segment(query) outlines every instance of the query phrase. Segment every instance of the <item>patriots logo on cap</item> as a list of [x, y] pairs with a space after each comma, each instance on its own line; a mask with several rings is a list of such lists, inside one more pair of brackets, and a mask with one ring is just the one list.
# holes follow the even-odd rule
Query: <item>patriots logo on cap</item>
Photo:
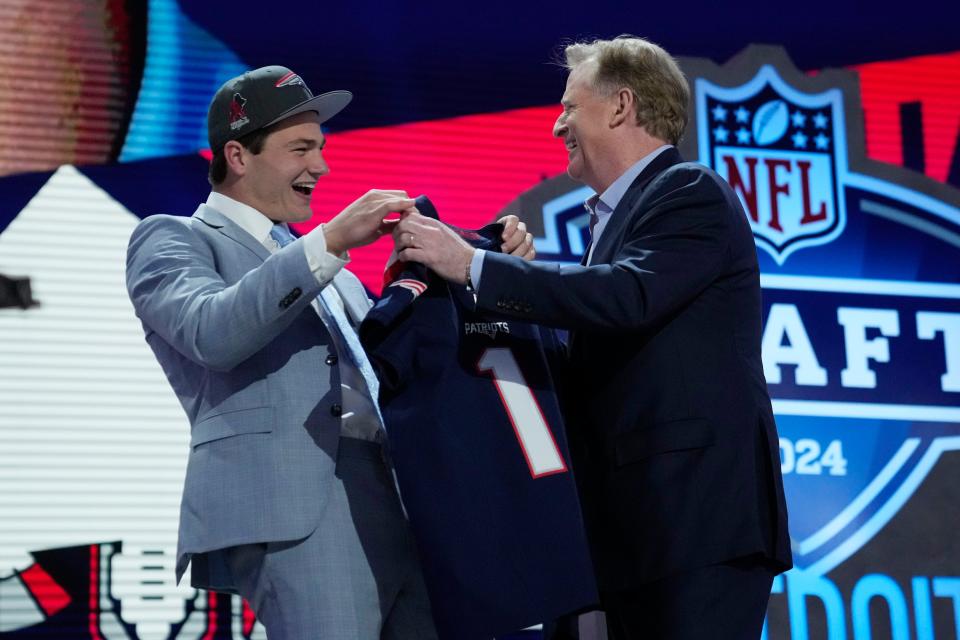
[[245, 105], [247, 101], [241, 94], [235, 93], [230, 104], [229, 123], [230, 129], [234, 131], [249, 123], [250, 120], [245, 111]]
[[276, 88], [298, 84], [305, 87], [306, 86], [301, 77], [297, 74], [291, 71], [279, 79], [275, 84]]

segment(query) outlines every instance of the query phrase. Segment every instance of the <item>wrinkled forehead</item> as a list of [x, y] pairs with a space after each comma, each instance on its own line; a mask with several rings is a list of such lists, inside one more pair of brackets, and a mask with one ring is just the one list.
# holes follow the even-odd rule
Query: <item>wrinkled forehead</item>
[[315, 139], [319, 142], [324, 141], [324, 136], [320, 122], [319, 114], [313, 111], [308, 111], [287, 118], [273, 125], [270, 136], [283, 140], [298, 138], [304, 138]]
[[583, 91], [591, 91], [595, 88], [594, 81], [597, 69], [597, 61], [593, 58], [591, 58], [579, 63], [572, 68], [569, 73], [566, 81], [565, 98], [569, 95]]

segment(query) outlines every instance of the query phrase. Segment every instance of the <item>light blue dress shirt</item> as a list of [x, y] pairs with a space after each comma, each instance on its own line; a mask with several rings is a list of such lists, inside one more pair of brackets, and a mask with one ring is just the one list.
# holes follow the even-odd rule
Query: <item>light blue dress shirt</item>
[[[664, 151], [672, 147], [672, 145], [663, 145], [640, 159], [619, 177], [600, 195], [595, 194], [585, 201], [584, 205], [591, 215], [596, 215], [598, 219], [593, 229], [587, 265], [590, 264], [594, 247], [597, 245], [610, 217], [633, 182], [652, 161]], [[471, 264], [471, 279], [475, 289], [479, 290], [482, 274], [483, 259], [485, 251], [481, 249], [476, 249]]]

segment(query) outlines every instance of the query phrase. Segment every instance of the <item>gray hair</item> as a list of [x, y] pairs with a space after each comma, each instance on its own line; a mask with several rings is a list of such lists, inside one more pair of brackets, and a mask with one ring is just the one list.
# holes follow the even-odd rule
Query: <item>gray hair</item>
[[586, 62], [596, 61], [597, 65], [592, 84], [601, 95], [609, 96], [623, 88], [630, 89], [637, 104], [636, 121], [651, 135], [676, 145], [682, 136], [686, 126], [690, 93], [687, 81], [675, 60], [661, 47], [642, 38], [622, 34], [613, 40], [598, 40], [571, 44], [565, 47], [565, 67], [570, 70]]

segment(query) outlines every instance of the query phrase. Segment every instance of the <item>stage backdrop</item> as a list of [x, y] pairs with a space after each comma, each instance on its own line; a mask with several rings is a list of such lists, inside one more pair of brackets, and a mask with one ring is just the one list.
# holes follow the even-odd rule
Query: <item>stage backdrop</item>
[[[764, 291], [764, 366], [778, 421], [796, 569], [775, 580], [765, 634], [769, 640], [960, 637], [960, 271], [960, 52], [867, 63], [839, 69], [797, 70], [788, 48], [750, 46], [730, 59], [682, 58], [693, 92], [692, 116], [682, 153], [719, 171], [741, 195], [756, 238]], [[204, 116], [208, 98], [223, 80], [260, 61], [239, 42], [211, 35], [170, 0], [126, 2], [91, 1], [68, 3], [76, 12], [24, 10], [4, 3], [4, 42], [21, 39], [0, 51], [0, 273], [31, 278], [39, 308], [0, 310], [0, 638], [192, 639], [263, 638], [263, 631], [239, 599], [199, 592], [172, 581], [176, 526], [190, 427], [145, 343], [122, 284], [126, 240], [139, 219], [155, 213], [190, 215], [207, 194]], [[518, 213], [534, 232], [541, 259], [577, 262], [586, 240], [585, 189], [563, 176], [566, 152], [549, 134], [560, 108], [547, 99], [490, 111], [447, 96], [446, 116], [382, 118], [330, 131], [326, 156], [332, 169], [314, 193], [315, 219], [298, 227], [304, 233], [373, 186], [429, 194], [445, 221], [478, 227], [504, 212]], [[387, 240], [353, 253], [351, 267], [376, 296], [391, 243]], [[559, 100], [563, 75], [540, 65], [553, 84]], [[360, 113], [394, 112], [387, 101]], [[335, 88], [306, 78], [316, 91]]]

